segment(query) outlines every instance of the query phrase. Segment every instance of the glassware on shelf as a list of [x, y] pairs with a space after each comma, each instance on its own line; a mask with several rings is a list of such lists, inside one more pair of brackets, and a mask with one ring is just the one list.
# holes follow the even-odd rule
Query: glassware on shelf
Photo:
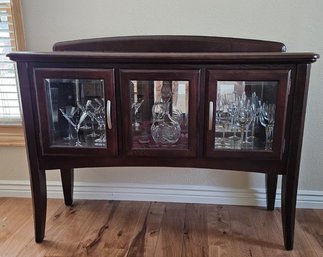
[[189, 81], [165, 80], [157, 80], [131, 80], [129, 83], [129, 110], [128, 115], [131, 128], [130, 140], [132, 149], [143, 149], [148, 151], [152, 149], [165, 149], [169, 148], [176, 149], [189, 149], [189, 102]]
[[239, 107], [237, 118], [237, 121], [240, 127], [241, 137], [241, 147], [244, 148], [250, 146], [252, 143], [247, 140], [247, 136], [248, 132], [247, 130], [249, 125], [250, 125], [252, 118], [252, 112], [251, 107], [247, 105], [248, 106], [243, 106]]
[[142, 101], [139, 101], [132, 103], [131, 107], [133, 111], [134, 122], [134, 126], [136, 130], [139, 130], [140, 124], [140, 120], [141, 120], [139, 116], [139, 111], [144, 101], [144, 99], [140, 100]]
[[265, 128], [266, 137], [265, 142], [265, 149], [268, 150], [272, 150], [273, 137], [273, 133], [275, 121], [275, 111], [276, 107], [275, 104], [269, 104], [263, 103], [260, 113], [260, 122]]
[[95, 128], [95, 123], [96, 119], [95, 118], [95, 114], [100, 107], [94, 100], [87, 100], [86, 104], [82, 109], [84, 113], [85, 111], [90, 118], [91, 122], [91, 133], [87, 135], [88, 137], [95, 138], [99, 137], [100, 135], [96, 133]]
[[156, 143], [167, 144], [175, 144], [179, 139], [181, 135], [181, 129], [180, 125], [170, 114], [169, 110], [170, 106], [170, 102], [160, 102], [154, 104], [152, 108], [153, 118], [153, 122], [151, 126], [151, 134], [153, 139]]
[[[275, 121], [274, 112], [279, 83], [276, 81], [217, 81], [216, 100], [214, 144], [214, 149], [250, 150], [254, 151], [261, 150], [272, 150], [273, 136]], [[231, 119], [228, 125], [224, 125], [222, 116], [225, 111], [229, 113]], [[273, 117], [267, 117], [271, 115]]]
[[[73, 106], [68, 106], [60, 108], [60, 111], [65, 118], [66, 120], [67, 118], [72, 121], [74, 117], [78, 110], [79, 109]], [[71, 141], [75, 139], [72, 132], [72, 126], [71, 122], [68, 121], [68, 136], [64, 138], [63, 139], [70, 142]], [[66, 114], [66, 118], [65, 116]]]
[[235, 142], [236, 141], [240, 140], [240, 138], [241, 137], [237, 136], [237, 131], [239, 127], [239, 123], [238, 125], [237, 120], [238, 108], [237, 103], [233, 102], [234, 103], [229, 104], [228, 109], [229, 114], [230, 112], [231, 122], [230, 126], [232, 131], [233, 131], [233, 135], [228, 137], [230, 138], [229, 139]]
[[222, 111], [224, 112], [219, 112], [219, 114], [218, 118], [219, 122], [222, 127], [222, 140], [220, 141], [221, 147], [227, 147], [231, 146], [230, 142], [225, 138], [225, 134], [229, 128], [229, 127], [231, 120], [231, 114], [227, 111]]
[[[216, 108], [215, 119], [215, 128], [216, 132], [219, 132], [221, 128], [220, 123], [220, 115], [223, 111], [224, 107], [223, 104], [223, 95], [219, 94], [217, 94]], [[221, 141], [222, 143], [222, 136], [216, 134], [214, 142], [214, 146], [217, 148], [222, 146]]]
[[181, 126], [183, 122], [184, 121], [184, 117], [182, 111], [178, 108], [174, 106], [173, 105], [172, 112], [172, 116]]
[[102, 146], [106, 145], [106, 141], [105, 124], [105, 108], [103, 104], [104, 103], [98, 100], [100, 99], [93, 99], [99, 104], [99, 108], [96, 109], [94, 115], [94, 117], [96, 121], [98, 124], [98, 130], [100, 131], [100, 135], [99, 138], [95, 139], [94, 142], [95, 142], [94, 144], [98, 146]]
[[[90, 148], [94, 147], [99, 148], [103, 148], [107, 146], [104, 142], [101, 146], [95, 140], [103, 134], [104, 134], [102, 130], [105, 129], [102, 123], [105, 123], [105, 117], [101, 117], [104, 121], [99, 121], [100, 117], [95, 117], [105, 105], [104, 96], [104, 83], [103, 79], [76, 79], [56, 78], [54, 79], [46, 78], [45, 82], [47, 102], [47, 113], [49, 120], [49, 133], [50, 145], [54, 147], [69, 147], [82, 146], [84, 148]], [[102, 115], [106, 115], [103, 110]], [[101, 138], [103, 143], [105, 139]]]
[[251, 98], [251, 108], [252, 112], [251, 127], [251, 136], [248, 137], [249, 142], [250, 141], [255, 141], [253, 140], [257, 139], [255, 135], [255, 130], [258, 125], [259, 119], [258, 119], [259, 117], [261, 102], [255, 92], [253, 92]]
[[181, 129], [182, 115], [180, 111], [173, 107], [172, 102], [172, 98], [173, 94], [172, 89], [172, 81], [163, 81], [161, 89], [161, 101], [154, 104], [152, 108], [152, 112], [153, 122], [151, 126], [151, 134], [153, 139], [156, 143], [167, 144], [175, 144], [180, 139], [181, 135]]
[[81, 124], [83, 123], [86, 118], [88, 114], [85, 112], [81, 112], [79, 116], [75, 115], [74, 114], [72, 118], [69, 111], [70, 110], [75, 110], [72, 108], [77, 108], [75, 107], [71, 108], [61, 107], [63, 108], [59, 108], [59, 109], [63, 116], [68, 122], [74, 128], [76, 132], [76, 139], [75, 146], [82, 146], [82, 142], [80, 140], [79, 133]]

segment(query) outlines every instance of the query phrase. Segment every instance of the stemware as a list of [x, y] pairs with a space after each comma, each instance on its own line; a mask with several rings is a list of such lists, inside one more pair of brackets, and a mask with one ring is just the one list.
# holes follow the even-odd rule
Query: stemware
[[234, 102], [228, 106], [228, 112], [230, 113], [231, 121], [231, 128], [233, 132], [233, 135], [228, 138], [233, 141], [237, 141], [241, 138], [237, 135], [238, 124], [239, 125], [237, 121], [238, 107], [236, 103]]
[[252, 117], [252, 112], [251, 107], [247, 105], [248, 106], [243, 106], [239, 108], [237, 116], [237, 121], [240, 126], [241, 132], [241, 147], [247, 147], [251, 144], [247, 139], [247, 133], [246, 129], [249, 125], [251, 121]]
[[[78, 109], [76, 107], [72, 106], [66, 106], [61, 108], [60, 107], [60, 112], [62, 113], [65, 118], [65, 120], [67, 116], [69, 120], [73, 120], [74, 116], [77, 112]], [[68, 136], [63, 138], [65, 139], [64, 140], [70, 141], [75, 139], [72, 133], [72, 126], [70, 122], [68, 122]]]
[[[67, 109], [63, 107], [61, 108], [59, 108], [59, 109], [63, 116], [68, 122], [68, 123], [72, 125], [76, 132], [76, 139], [75, 146], [82, 146], [82, 144], [79, 137], [79, 132], [81, 124], [82, 124], [87, 116], [87, 113], [82, 111], [79, 117], [77, 117], [73, 115], [73, 118], [71, 118], [71, 116], [67, 114]], [[74, 108], [76, 108], [75, 106]]]
[[98, 124], [98, 128], [100, 132], [100, 137], [94, 140], [96, 146], [97, 145], [105, 145], [106, 141], [105, 124], [105, 108], [106, 107], [102, 106], [100, 108], [96, 110], [94, 118]]
[[260, 121], [261, 125], [265, 127], [266, 138], [265, 141], [265, 148], [266, 150], [270, 150], [272, 149], [273, 137], [273, 133], [275, 121], [275, 111], [276, 107], [275, 104], [268, 104], [264, 103], [261, 108], [260, 115]]
[[91, 133], [86, 136], [88, 137], [95, 138], [99, 136], [101, 136], [95, 132], [95, 128], [94, 124], [96, 120], [95, 119], [95, 113], [98, 108], [100, 108], [99, 104], [95, 101], [97, 103], [93, 103], [95, 102], [91, 100], [87, 100], [85, 105], [83, 107], [82, 105], [78, 103], [78, 107], [82, 110], [82, 112], [87, 114], [91, 121]]
[[222, 127], [222, 138], [221, 143], [220, 141], [222, 147], [226, 147], [230, 146], [230, 143], [226, 141], [225, 136], [225, 134], [229, 127], [231, 120], [231, 115], [228, 111], [224, 111], [219, 113], [218, 119]]
[[261, 102], [258, 98], [258, 97], [255, 92], [252, 93], [251, 102], [252, 117], [251, 122], [251, 136], [248, 137], [248, 140], [253, 141], [256, 139], [255, 135], [255, 131], [258, 121], [260, 110]]
[[140, 126], [140, 118], [138, 114], [139, 114], [139, 110], [141, 107], [144, 101], [144, 99], [143, 99], [140, 101], [132, 103], [131, 107], [133, 111], [134, 122], [134, 126], [136, 130], [138, 130]]

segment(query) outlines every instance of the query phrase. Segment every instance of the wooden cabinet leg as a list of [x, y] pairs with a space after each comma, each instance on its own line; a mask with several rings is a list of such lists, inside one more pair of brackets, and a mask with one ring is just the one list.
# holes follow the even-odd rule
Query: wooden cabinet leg
[[61, 175], [62, 184], [63, 188], [64, 200], [66, 206], [71, 206], [73, 203], [73, 197], [74, 179], [74, 170], [75, 169], [71, 168], [60, 169]]
[[281, 200], [282, 206], [281, 204], [282, 210], [282, 223], [283, 229], [284, 243], [286, 250], [293, 250], [294, 236], [295, 217], [296, 209], [297, 188], [298, 184], [298, 176], [297, 176], [293, 178], [289, 178], [288, 175], [283, 175], [282, 182], [282, 202]]
[[46, 181], [46, 177], [45, 170], [33, 170], [33, 172], [31, 172], [31, 178], [30, 176], [32, 195], [33, 205], [34, 219], [35, 237], [35, 241], [38, 243], [42, 242], [45, 234], [46, 213], [47, 205], [47, 196]]
[[266, 188], [267, 206], [267, 210], [271, 210], [270, 211], [274, 210], [275, 204], [276, 195], [277, 181], [278, 175], [276, 174], [266, 174]]

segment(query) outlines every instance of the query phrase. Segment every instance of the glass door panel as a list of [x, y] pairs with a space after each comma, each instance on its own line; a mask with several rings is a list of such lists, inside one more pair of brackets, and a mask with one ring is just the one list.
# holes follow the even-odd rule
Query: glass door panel
[[217, 84], [216, 100], [215, 127], [214, 149], [241, 150], [265, 150], [272, 151], [273, 137], [275, 130], [275, 118], [277, 94], [279, 81], [218, 81]]
[[247, 157], [269, 159], [281, 159], [284, 149], [284, 139], [285, 119], [287, 108], [288, 93], [290, 82], [290, 70], [262, 70], [212, 70], [208, 71], [208, 106], [207, 141], [206, 146], [207, 156], [217, 158], [227, 157], [230, 158]]
[[129, 83], [129, 98], [131, 101], [131, 129], [132, 137], [131, 141], [133, 149], [154, 149], [159, 148], [182, 149], [188, 149], [188, 136], [189, 96], [189, 81], [149, 80], [131, 80]]
[[198, 110], [197, 106], [198, 102], [199, 78], [200, 73], [199, 70], [164, 70], [160, 69], [156, 70], [142, 69], [131, 70], [125, 69], [120, 70], [121, 93], [124, 104], [122, 105], [123, 125], [123, 138], [126, 154], [132, 156], [148, 156], [187, 157], [193, 157], [197, 155], [198, 134], [196, 121]]
[[41, 136], [41, 143], [43, 154], [96, 154], [113, 155], [117, 154], [117, 133], [116, 110], [114, 87], [113, 70], [109, 69], [61, 68], [35, 68], [35, 81]]
[[49, 123], [50, 145], [55, 147], [62, 146], [67, 147], [104, 148], [107, 146], [106, 137], [106, 118], [105, 114], [106, 112], [104, 96], [104, 80], [100, 79], [66, 79], [54, 78], [56, 79], [45, 78], [45, 85], [47, 100], [47, 112]]

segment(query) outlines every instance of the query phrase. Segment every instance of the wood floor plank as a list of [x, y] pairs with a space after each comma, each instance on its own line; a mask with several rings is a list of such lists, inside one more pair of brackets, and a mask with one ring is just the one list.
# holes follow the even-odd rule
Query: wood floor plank
[[100, 242], [102, 237], [107, 229], [109, 228], [111, 219], [112, 219], [119, 204], [119, 201], [106, 201], [103, 207], [100, 211], [96, 213], [95, 219], [88, 221], [92, 224], [89, 229], [81, 240], [79, 244], [76, 248], [76, 250], [73, 254], [73, 256], [80, 257], [92, 255], [93, 251], [94, 253], [98, 243]]
[[7, 246], [15, 233], [18, 230], [25, 224], [28, 219], [32, 217], [32, 212], [31, 201], [26, 201], [26, 199], [20, 198], [11, 198], [2, 203], [0, 210], [0, 252], [6, 252]]
[[[306, 254], [312, 255], [316, 254], [318, 256], [323, 256], [323, 223], [317, 213], [310, 209], [304, 209], [301, 211], [297, 210], [297, 221], [296, 226], [299, 226], [300, 233], [297, 234], [295, 240], [296, 250], [300, 251], [300, 249]], [[305, 245], [303, 240], [307, 240], [306, 245], [310, 246], [309, 249], [304, 249]]]
[[230, 235], [232, 238], [234, 246], [232, 247], [231, 256], [239, 256], [243, 257], [258, 256], [264, 256], [261, 246], [262, 241], [261, 241], [256, 237], [256, 233], [255, 228], [253, 222], [253, 216], [250, 216], [247, 214], [250, 207], [242, 206], [236, 207], [238, 206], [226, 206], [229, 212], [231, 228], [231, 233]]
[[[107, 234], [105, 238], [105, 242], [102, 253], [102, 256], [113, 256], [118, 257], [129, 256], [135, 256], [138, 254], [142, 253], [143, 250], [141, 242], [142, 236], [140, 236], [144, 233], [145, 227], [144, 225], [147, 218], [148, 209], [150, 205], [147, 203], [139, 202], [135, 202], [129, 203], [122, 206], [120, 205], [118, 210], [117, 210], [119, 214], [114, 217], [111, 224], [111, 233]], [[120, 223], [123, 226], [119, 226]], [[133, 248], [138, 247], [135, 249]]]
[[[24, 222], [28, 219], [28, 215], [26, 215], [28, 212], [30, 216], [32, 214], [31, 203], [31, 202], [21, 198], [12, 198], [3, 202], [0, 209], [0, 242], [3, 242], [7, 240], [15, 231], [21, 227]], [[27, 210], [27, 212], [23, 212]], [[17, 218], [15, 217], [18, 216]]]
[[26, 252], [28, 252], [29, 256], [67, 256], [72, 256], [72, 255], [80, 241], [91, 224], [83, 221], [88, 220], [95, 219], [96, 213], [98, 211], [102, 208], [102, 201], [80, 201], [71, 207], [61, 206], [54, 214], [49, 221], [50, 225], [46, 232], [46, 236], [44, 242], [36, 245], [32, 244], [28, 245], [18, 256], [25, 256]]
[[[68, 237], [68, 234], [71, 227], [70, 226], [75, 215], [73, 214], [77, 214], [81, 208], [80, 208], [85, 201], [78, 202], [72, 207], [66, 207], [63, 202], [55, 211], [51, 216], [47, 218], [46, 228], [44, 241], [39, 244], [35, 243], [34, 240], [30, 240], [28, 244], [16, 255], [22, 257], [27, 255], [37, 257], [48, 256], [51, 251], [55, 251], [56, 248], [58, 252], [64, 251], [68, 252], [68, 246], [61, 242], [62, 238]], [[55, 254], [58, 256], [60, 254]]]
[[184, 229], [184, 234], [182, 252], [182, 257], [208, 256], [208, 249], [207, 226], [207, 208], [205, 205], [193, 204], [186, 204], [185, 212]]
[[[23, 202], [26, 202], [26, 205], [22, 203], [21, 208], [22, 206], [21, 212], [9, 217], [12, 219], [12, 223], [18, 224], [20, 222], [24, 223], [16, 230], [14, 230], [10, 237], [8, 237], [6, 241], [1, 241], [0, 248], [0, 257], [10, 257], [17, 256], [21, 250], [22, 252], [28, 244], [35, 245], [34, 236], [34, 228], [32, 212], [32, 206], [31, 199], [23, 199]], [[63, 205], [63, 201], [61, 199], [57, 200], [51, 199], [47, 207], [47, 217], [51, 217], [58, 208]], [[12, 208], [11, 204], [14, 204], [11, 202], [9, 202], [9, 208]], [[47, 218], [47, 222], [49, 222], [49, 218]], [[8, 206], [4, 206], [5, 209]]]
[[185, 204], [168, 203], [165, 208], [165, 213], [164, 211], [163, 219], [161, 224], [160, 233], [157, 244], [155, 253], [155, 257], [177, 257], [181, 256], [182, 251], [184, 228]]
[[[114, 208], [114, 203], [105, 201], [85, 201], [85, 203], [79, 206], [77, 210], [72, 209], [71, 217], [73, 216], [72, 220], [64, 225], [69, 227], [65, 229], [69, 233], [64, 233], [68, 235], [68, 238], [64, 238], [60, 237], [59, 244], [52, 248], [47, 254], [51, 256], [56, 256], [53, 254], [57, 254], [60, 256], [73, 256], [75, 250], [80, 244], [79, 242], [89, 233], [89, 229], [93, 227], [94, 221], [98, 219], [97, 216], [100, 215], [104, 216], [108, 216], [110, 211]], [[63, 251], [61, 251], [62, 246], [68, 248]], [[84, 222], [86, 220], [89, 222]], [[59, 248], [59, 251], [56, 249]]]
[[31, 199], [0, 198], [0, 257], [30, 256], [35, 257], [83, 257], [87, 256], [96, 257], [174, 257], [305, 257], [323, 257], [323, 210], [297, 209], [295, 235], [295, 246], [293, 251], [286, 251], [283, 246], [280, 209], [269, 212], [262, 208], [254, 207], [187, 204], [114, 201], [77, 201], [73, 208], [66, 207], [62, 200], [49, 199], [48, 204], [45, 242], [39, 244], [35, 243], [34, 236]]
[[319, 210], [313, 210], [317, 215], [320, 221], [319, 229], [317, 229], [316, 234], [316, 239], [317, 239], [319, 244], [320, 244], [322, 250], [323, 252], [323, 233], [322, 229], [323, 219], [323, 209]]
[[97, 256], [103, 256], [120, 257], [127, 256], [132, 242], [137, 235], [142, 231], [143, 226], [146, 219], [150, 203], [144, 202], [121, 202], [118, 206], [107, 228], [102, 236], [100, 241], [96, 245], [95, 249]]
[[279, 220], [276, 219], [276, 215], [277, 209], [273, 211], [268, 211], [264, 208], [251, 207], [253, 208], [246, 208], [245, 210], [246, 214], [250, 217], [256, 217], [252, 219], [255, 229], [257, 241], [256, 243], [262, 246], [261, 247], [263, 252], [263, 256], [273, 256], [296, 257], [300, 257], [297, 251], [286, 251], [284, 247], [281, 220], [281, 215], [279, 212]]
[[[321, 257], [321, 255], [318, 256], [316, 253], [309, 244], [308, 240], [305, 235], [301, 228], [300, 228], [298, 220], [296, 220], [295, 223], [294, 245], [294, 246], [293, 250], [288, 252], [290, 256], [301, 257], [306, 256], [317, 257]], [[279, 223], [281, 227], [282, 226], [281, 221], [281, 209], [277, 209], [275, 213], [274, 213], [278, 224]]]
[[2, 203], [6, 202], [6, 201], [11, 198], [6, 197], [0, 197], [0, 205], [1, 207]]
[[224, 206], [220, 205], [207, 205], [207, 224], [208, 246], [208, 256], [217, 257], [222, 257], [229, 256], [231, 250], [233, 246], [229, 236], [231, 234], [230, 219], [228, 211]]
[[159, 203], [152, 203], [148, 211], [145, 222], [142, 226], [141, 231], [137, 235], [132, 242], [131, 246], [127, 255], [127, 257], [153, 257], [155, 253], [158, 238], [160, 233], [160, 229], [163, 216], [165, 209], [165, 204]]

